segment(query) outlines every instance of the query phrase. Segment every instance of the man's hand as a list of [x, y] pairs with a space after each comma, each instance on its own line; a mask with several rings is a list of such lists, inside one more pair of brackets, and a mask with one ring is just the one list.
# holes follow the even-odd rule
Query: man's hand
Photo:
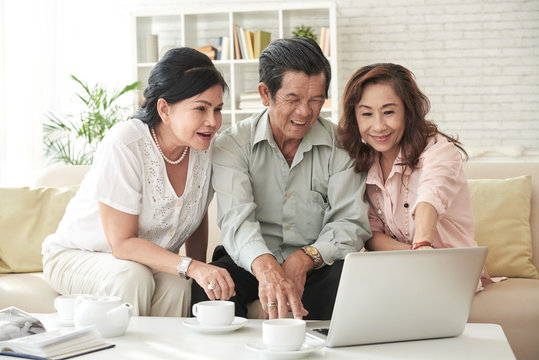
[[303, 250], [299, 249], [293, 253], [288, 256], [282, 266], [284, 273], [287, 278], [292, 280], [296, 288], [299, 297], [301, 300], [303, 293], [306, 280], [306, 275], [308, 271], [312, 270], [314, 263], [311, 257], [305, 254]]
[[251, 265], [253, 272], [259, 283], [259, 298], [263, 308], [270, 319], [277, 318], [286, 318], [290, 307], [294, 317], [300, 319], [309, 313], [304, 308], [294, 282], [287, 276], [279, 264], [271, 254], [264, 254], [255, 259]]

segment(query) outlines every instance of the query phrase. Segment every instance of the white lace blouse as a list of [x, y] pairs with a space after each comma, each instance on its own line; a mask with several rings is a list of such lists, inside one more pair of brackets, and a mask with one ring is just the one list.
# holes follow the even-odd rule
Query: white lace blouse
[[78, 192], [68, 205], [64, 216], [56, 232], [46, 238], [43, 244], [43, 256], [65, 248], [73, 248], [94, 251], [110, 252], [103, 230], [98, 211], [99, 201], [118, 210], [138, 216], [138, 236], [176, 253], [181, 246], [198, 227], [202, 220], [213, 195], [211, 184], [211, 149], [204, 151], [190, 149], [188, 172], [184, 193], [178, 197], [168, 179], [165, 164], [148, 130], [148, 126], [136, 118], [114, 125], [99, 146], [90, 170], [82, 182]]

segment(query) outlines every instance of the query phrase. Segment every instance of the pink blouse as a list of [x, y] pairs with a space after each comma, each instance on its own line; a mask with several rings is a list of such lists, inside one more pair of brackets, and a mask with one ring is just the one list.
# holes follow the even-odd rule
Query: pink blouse
[[[463, 169], [461, 156], [456, 147], [440, 134], [430, 138], [424, 151], [420, 156], [417, 168], [413, 170], [397, 164], [402, 161], [400, 152], [384, 185], [378, 154], [367, 176], [367, 196], [370, 204], [369, 219], [372, 231], [378, 231], [394, 237], [399, 241], [411, 244], [415, 233], [414, 219], [416, 206], [421, 202], [426, 202], [432, 205], [437, 210], [438, 220], [433, 248], [476, 247], [477, 243], [474, 239], [474, 219], [469, 188]], [[483, 272], [477, 290], [482, 290], [481, 283], [485, 285], [493, 281], [483, 266]], [[495, 281], [504, 279], [500, 278]]]
[[424, 151], [420, 156], [417, 169], [413, 170], [397, 164], [401, 161], [401, 153], [397, 158], [384, 185], [378, 154], [368, 174], [367, 179], [367, 194], [370, 205], [369, 218], [372, 231], [378, 231], [394, 237], [399, 241], [411, 244], [415, 232], [414, 219], [416, 206], [420, 202], [426, 202], [430, 204], [436, 209], [438, 216], [437, 229], [433, 245], [436, 248], [465, 247], [477, 246], [474, 237], [474, 220], [468, 184], [462, 168], [462, 160], [457, 148], [444, 137], [439, 135], [430, 138]]

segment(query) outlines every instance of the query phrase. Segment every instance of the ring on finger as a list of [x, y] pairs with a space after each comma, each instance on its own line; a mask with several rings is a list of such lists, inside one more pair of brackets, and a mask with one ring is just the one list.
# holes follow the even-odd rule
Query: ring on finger
[[207, 287], [210, 290], [214, 290], [217, 286], [218, 285], [214, 282], [212, 282], [208, 284]]
[[278, 303], [271, 301], [267, 303], [267, 306], [270, 307], [275, 307], [278, 305], [276, 304]]

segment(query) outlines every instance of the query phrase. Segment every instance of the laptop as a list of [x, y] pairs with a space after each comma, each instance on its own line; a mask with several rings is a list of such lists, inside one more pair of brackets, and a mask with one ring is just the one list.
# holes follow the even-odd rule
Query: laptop
[[316, 321], [307, 323], [307, 335], [321, 339], [329, 347], [335, 347], [458, 336], [462, 333], [468, 318], [473, 297], [475, 293], [487, 253], [487, 247], [474, 247], [472, 248], [449, 248], [425, 250], [418, 250], [362, 252], [348, 254], [345, 258], [331, 321]]

